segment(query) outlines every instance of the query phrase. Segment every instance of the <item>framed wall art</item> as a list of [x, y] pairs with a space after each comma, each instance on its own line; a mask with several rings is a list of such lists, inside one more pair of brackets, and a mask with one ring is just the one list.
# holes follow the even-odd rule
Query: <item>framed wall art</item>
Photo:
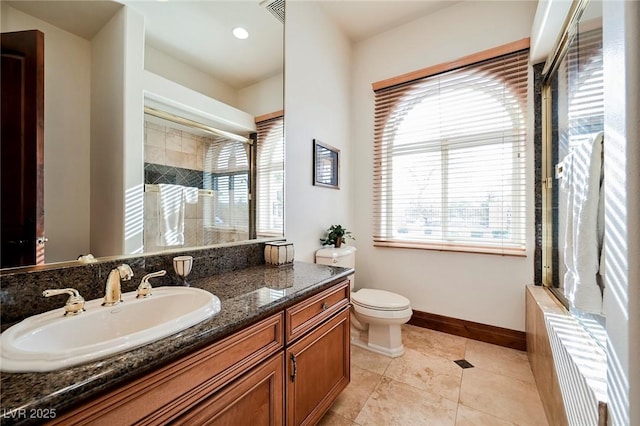
[[314, 147], [313, 154], [313, 184], [317, 186], [321, 186], [339, 189], [339, 162], [340, 150], [322, 142], [316, 139], [313, 140]]

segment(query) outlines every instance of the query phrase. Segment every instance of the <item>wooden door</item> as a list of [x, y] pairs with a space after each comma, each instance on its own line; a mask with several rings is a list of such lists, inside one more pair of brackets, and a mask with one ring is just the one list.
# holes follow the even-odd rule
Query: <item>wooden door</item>
[[314, 330], [287, 349], [286, 353], [287, 373], [286, 397], [287, 425], [314, 425], [324, 415], [339, 394], [348, 384], [350, 380], [350, 339], [349, 306]]
[[36, 30], [1, 34], [1, 153], [1, 248], [0, 259], [1, 267], [23, 266], [44, 263], [44, 200], [43, 196], [44, 172], [44, 34]]

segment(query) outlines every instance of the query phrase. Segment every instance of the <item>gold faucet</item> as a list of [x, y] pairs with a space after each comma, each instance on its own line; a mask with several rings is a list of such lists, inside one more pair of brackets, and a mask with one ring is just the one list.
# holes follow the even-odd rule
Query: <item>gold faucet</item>
[[129, 265], [123, 264], [115, 268], [109, 273], [106, 284], [104, 300], [101, 306], [112, 306], [122, 302], [121, 293], [121, 281], [129, 281], [134, 275]]
[[65, 305], [65, 311], [64, 316], [72, 316], [77, 315], [85, 311], [84, 307], [85, 299], [80, 295], [78, 291], [72, 288], [68, 288], [66, 289], [48, 289], [43, 291], [42, 295], [45, 297], [49, 297], [57, 295], [66, 294], [70, 296], [67, 301]]
[[147, 274], [143, 277], [139, 286], [137, 290], [137, 298], [145, 298], [152, 295], [151, 293], [152, 287], [150, 283], [149, 284], [149, 279], [152, 278], [166, 275], [166, 270], [161, 270], [156, 272]]

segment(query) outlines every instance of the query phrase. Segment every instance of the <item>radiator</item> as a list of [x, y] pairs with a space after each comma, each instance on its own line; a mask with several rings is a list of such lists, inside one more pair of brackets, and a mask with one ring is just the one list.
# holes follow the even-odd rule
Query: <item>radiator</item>
[[574, 426], [594, 426], [606, 424], [606, 356], [603, 350], [584, 329], [582, 325], [574, 318], [568, 315], [548, 314], [544, 315], [554, 362], [569, 425]]

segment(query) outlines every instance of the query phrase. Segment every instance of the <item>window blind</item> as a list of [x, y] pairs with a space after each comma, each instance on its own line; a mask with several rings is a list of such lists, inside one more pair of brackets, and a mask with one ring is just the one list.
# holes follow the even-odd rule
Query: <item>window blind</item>
[[526, 212], [525, 175], [526, 105], [528, 82], [528, 49], [524, 49], [375, 91], [374, 176], [374, 245], [518, 255], [524, 255]]
[[249, 186], [249, 170], [248, 147], [244, 143], [223, 138], [219, 138], [208, 146], [205, 156], [204, 163], [204, 188], [214, 190], [214, 196], [212, 200], [206, 200], [203, 216], [203, 225], [209, 227], [224, 228], [229, 231], [248, 232], [249, 204], [248, 200]]
[[283, 236], [284, 227], [284, 115], [257, 122], [257, 154], [256, 183], [257, 201], [256, 224], [258, 236]]

